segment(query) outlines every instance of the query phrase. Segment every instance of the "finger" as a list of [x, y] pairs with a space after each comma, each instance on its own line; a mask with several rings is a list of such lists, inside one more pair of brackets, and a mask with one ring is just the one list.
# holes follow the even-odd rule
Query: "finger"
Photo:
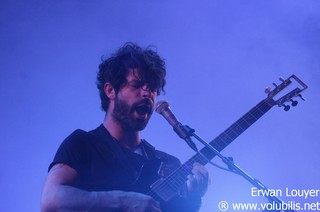
[[208, 172], [206, 168], [200, 164], [198, 163], [194, 163], [193, 166], [193, 171], [197, 171], [200, 172], [205, 175], [208, 175]]
[[211, 180], [208, 172], [206, 168], [200, 164], [198, 163], [194, 163], [194, 167], [192, 171], [193, 174], [200, 174], [203, 176], [205, 183], [206, 181], [208, 185], [209, 184], [211, 183]]
[[203, 196], [207, 190], [208, 186], [209, 185], [211, 180], [210, 180], [208, 171], [207, 170], [205, 167], [198, 163], [195, 163], [192, 171], [193, 175], [193, 178], [195, 182], [193, 182], [193, 186], [195, 186], [195, 187], [199, 194], [200, 194]]
[[203, 174], [199, 172], [196, 172], [193, 174], [193, 178], [195, 182], [195, 185], [197, 185], [197, 187], [202, 187], [205, 181], [205, 176], [201, 175]]
[[194, 175], [192, 174], [188, 175], [187, 177], [190, 182], [192, 182], [196, 179], [194, 179]]
[[193, 178], [198, 182], [200, 182], [207, 181], [208, 175], [205, 173], [201, 172], [196, 169], [195, 168], [192, 172], [193, 174]]
[[194, 191], [197, 186], [197, 183], [195, 179], [193, 174], [191, 174], [187, 176], [188, 180], [187, 181], [187, 186], [189, 191]]
[[157, 212], [161, 212], [160, 205], [159, 207], [157, 206], [152, 206], [152, 211]]
[[154, 205], [158, 208], [160, 208], [160, 203], [159, 202], [154, 200]]
[[156, 211], [154, 212], [159, 212], [161, 211], [160, 207], [160, 203], [154, 199], [152, 198], [150, 198], [149, 206], [149, 210], [147, 211], [153, 211], [151, 212]]

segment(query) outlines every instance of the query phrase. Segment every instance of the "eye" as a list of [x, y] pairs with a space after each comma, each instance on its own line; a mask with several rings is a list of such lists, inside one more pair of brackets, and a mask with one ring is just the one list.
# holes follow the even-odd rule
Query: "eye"
[[143, 87], [143, 86], [145, 83], [141, 81], [133, 81], [128, 84], [134, 88], [138, 89], [142, 87]]
[[158, 96], [160, 93], [160, 89], [154, 86], [155, 87], [149, 86], [148, 89], [152, 92], [157, 93]]
[[142, 81], [134, 80], [127, 83], [127, 84], [133, 88], [136, 89], [150, 90], [149, 91], [157, 93], [159, 96], [160, 90], [157, 86], [153, 85], [148, 85], [148, 83], [145, 89], [144, 86], [145, 84], [146, 86], [146, 82]]
[[133, 88], [134, 89], [140, 89], [145, 83], [141, 81], [138, 81], [135, 80], [127, 82], [127, 85]]

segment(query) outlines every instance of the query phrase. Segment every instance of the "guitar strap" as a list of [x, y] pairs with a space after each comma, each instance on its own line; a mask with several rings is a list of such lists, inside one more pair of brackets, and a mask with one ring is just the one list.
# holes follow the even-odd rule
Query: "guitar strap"
[[142, 153], [146, 158], [146, 159], [150, 160], [155, 159], [159, 159], [161, 158], [157, 157], [155, 147], [148, 142], [144, 139], [141, 139], [141, 149]]

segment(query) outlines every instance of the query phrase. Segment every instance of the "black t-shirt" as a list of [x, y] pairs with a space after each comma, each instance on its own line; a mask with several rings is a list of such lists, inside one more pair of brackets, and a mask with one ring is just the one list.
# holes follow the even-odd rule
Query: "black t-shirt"
[[[144, 140], [142, 140], [139, 154], [122, 147], [113, 138], [102, 124], [97, 129], [88, 132], [81, 130], [77, 130], [67, 137], [60, 146], [52, 162], [49, 167], [49, 171], [52, 166], [58, 163], [66, 164], [76, 170], [79, 176], [75, 185], [75, 187], [89, 191], [104, 191], [115, 190], [134, 191], [146, 193], [151, 183], [156, 181], [160, 177], [165, 177], [181, 165], [180, 161], [174, 157], [156, 149]], [[200, 207], [201, 197], [192, 197], [192, 206], [190, 206], [190, 199], [177, 196], [171, 201], [175, 202], [174, 211], [178, 208], [187, 211], [194, 211]], [[147, 184], [146, 188], [136, 187], [136, 183], [140, 176], [142, 167], [146, 164], [150, 167], [158, 166], [160, 160], [162, 164], [160, 171], [155, 167], [153, 173], [147, 173], [151, 175]]]

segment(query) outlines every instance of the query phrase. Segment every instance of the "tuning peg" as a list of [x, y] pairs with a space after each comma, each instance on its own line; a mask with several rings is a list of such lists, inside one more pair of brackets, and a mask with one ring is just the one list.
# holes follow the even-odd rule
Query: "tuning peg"
[[283, 82], [286, 81], [281, 77], [279, 77], [279, 80]]
[[298, 101], [290, 99], [291, 103], [292, 101], [291, 105], [294, 107], [298, 105]]
[[268, 85], [265, 89], [265, 93], [268, 94], [271, 92], [271, 89]]
[[289, 111], [290, 110], [290, 106], [288, 105], [283, 104], [282, 106], [283, 106], [285, 111]]
[[301, 94], [296, 95], [299, 97], [304, 101], [305, 101], [305, 100]]
[[279, 86], [275, 83], [271, 83], [276, 87], [277, 87]]

